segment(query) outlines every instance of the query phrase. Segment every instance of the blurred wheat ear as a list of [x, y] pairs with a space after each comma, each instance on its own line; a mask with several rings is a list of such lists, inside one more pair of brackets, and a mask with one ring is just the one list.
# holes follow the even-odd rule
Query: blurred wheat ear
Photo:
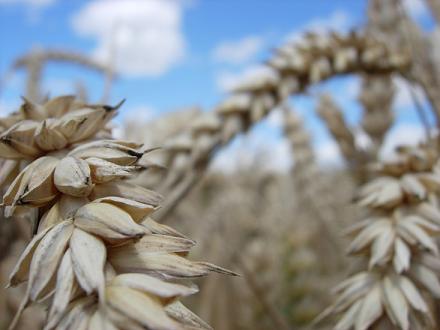
[[[275, 53], [265, 64], [266, 70], [262, 71], [261, 75], [249, 81], [245, 81], [237, 86], [228, 97], [216, 107], [214, 113], [203, 116], [165, 148], [168, 170], [165, 174], [165, 180], [156, 180], [161, 183], [156, 187], [159, 191], [170, 196], [158, 214], [158, 220], [165, 220], [203, 175], [215, 153], [239, 134], [245, 132], [265, 117], [271, 110], [284, 103], [289, 96], [303, 93], [307, 88], [330, 78], [340, 75], [361, 72], [367, 74], [388, 74], [394, 72], [404, 72], [409, 66], [408, 52], [394, 51], [385, 44], [367, 34], [353, 31], [347, 35], [335, 33], [321, 34], [307, 33], [297, 42], [290, 42], [277, 49]], [[179, 142], [183, 139], [187, 140], [185, 144]]]
[[379, 164], [375, 168], [378, 176], [360, 189], [355, 198], [358, 204], [368, 209], [362, 221], [352, 226], [347, 232], [353, 239], [348, 249], [349, 254], [362, 256], [365, 260], [365, 270], [355, 274], [335, 288], [338, 298], [335, 302], [323, 315], [330, 313], [343, 314], [335, 329], [366, 329], [381, 321], [383, 316], [387, 316], [391, 323], [401, 329], [434, 328], [435, 319], [431, 297], [438, 297], [440, 292], [438, 273], [440, 264], [437, 258], [438, 250], [436, 238], [440, 232], [440, 211], [435, 201], [439, 190], [437, 151], [427, 146], [402, 148], [399, 151], [399, 159], [395, 162]]

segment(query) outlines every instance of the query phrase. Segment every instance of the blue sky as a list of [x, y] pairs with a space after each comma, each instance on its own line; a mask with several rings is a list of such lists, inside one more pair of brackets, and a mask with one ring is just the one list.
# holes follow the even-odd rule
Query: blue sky
[[[199, 105], [209, 111], [225, 96], [227, 88], [233, 85], [242, 76], [252, 73], [260, 62], [268, 58], [273, 48], [305, 30], [323, 30], [328, 28], [344, 31], [353, 26], [360, 26], [365, 23], [366, 1], [362, 0], [270, 0], [93, 0], [89, 1], [51, 0], [0, 0], [0, 35], [2, 47], [0, 55], [0, 77], [4, 74], [16, 57], [24, 54], [34, 47], [64, 49], [71, 49], [108, 62], [110, 53], [120, 73], [112, 92], [112, 103], [126, 97], [128, 99], [117, 121], [121, 123], [128, 118], [147, 118], [164, 112], [191, 105]], [[44, 90], [52, 95], [75, 92], [75, 83], [80, 79], [87, 85], [92, 100], [98, 100], [102, 91], [102, 80], [99, 75], [67, 65], [51, 64], [45, 72]], [[325, 90], [333, 92], [342, 106], [351, 124], [356, 126], [361, 111], [355, 100], [360, 80], [349, 78], [339, 78], [311, 90], [312, 95]], [[223, 158], [231, 159], [231, 151], [241, 155], [252, 140], [261, 142], [269, 149], [283, 149], [279, 153], [286, 153], [287, 145], [280, 142], [279, 116], [273, 114], [267, 122], [256, 128], [249, 137], [237, 140]], [[329, 140], [325, 130], [312, 113], [314, 101], [311, 97], [296, 97], [293, 102], [305, 119], [308, 127], [313, 133], [315, 146], [329, 157], [337, 157], [337, 151]], [[23, 91], [24, 72], [18, 72], [5, 88], [0, 91], [0, 109], [3, 113], [15, 108]], [[410, 125], [416, 120], [406, 92], [401, 91], [396, 102], [400, 119], [397, 126]], [[427, 28], [431, 25], [431, 19], [419, 0], [406, 0], [406, 6], [413, 16]]]

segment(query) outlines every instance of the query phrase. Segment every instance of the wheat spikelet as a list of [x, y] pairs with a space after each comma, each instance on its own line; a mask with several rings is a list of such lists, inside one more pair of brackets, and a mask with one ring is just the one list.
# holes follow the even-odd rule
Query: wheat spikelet
[[353, 133], [346, 122], [340, 109], [333, 99], [330, 94], [324, 94], [320, 96], [317, 108], [318, 115], [322, 118], [331, 134], [337, 143], [342, 154], [349, 165], [355, 168], [360, 165], [360, 153], [357, 149]]
[[[348, 35], [329, 34], [321, 35], [310, 33], [305, 35], [304, 39], [296, 44], [289, 43], [278, 49], [276, 54], [267, 62], [268, 70], [264, 71], [258, 78], [244, 82], [235, 89], [232, 95], [216, 107], [213, 121], [220, 123], [217, 127], [207, 129], [203, 135], [197, 134], [201, 127], [189, 130], [186, 135], [193, 138], [193, 145], [203, 145], [204, 149], [184, 151], [189, 156], [186, 171], [182, 171], [182, 162], [176, 165], [180, 174], [174, 174], [174, 164], [170, 165], [168, 175], [176, 177], [171, 182], [179, 187], [174, 188], [168, 195], [168, 201], [159, 213], [158, 218], [164, 218], [191, 188], [204, 171], [214, 152], [221, 146], [227, 143], [237, 135], [245, 131], [255, 123], [260, 120], [277, 105], [281, 104], [288, 96], [302, 93], [311, 85], [340, 74], [364, 72], [365, 73], [386, 73], [406, 70], [408, 63], [408, 59], [405, 53], [397, 53], [390, 51], [386, 45], [366, 36], [354, 32]], [[204, 139], [198, 143], [197, 139]], [[167, 189], [159, 191], [167, 192]]]
[[387, 318], [396, 327], [402, 329], [425, 329], [434, 327], [434, 317], [430, 297], [438, 297], [440, 292], [440, 283], [437, 276], [439, 270], [438, 249], [435, 238], [439, 233], [440, 215], [436, 199], [439, 191], [438, 166], [437, 152], [428, 146], [413, 148], [400, 148], [397, 161], [377, 165], [374, 169], [379, 176], [360, 189], [356, 196], [356, 201], [366, 209], [364, 219], [346, 232], [353, 238], [348, 250], [350, 254], [364, 256], [366, 269], [352, 276], [334, 289], [339, 296], [335, 302], [323, 315], [330, 313], [343, 314], [335, 329], [366, 329], [378, 324]]
[[[112, 117], [118, 108], [94, 106], [90, 107], [75, 100], [74, 96], [62, 96], [48, 101], [42, 105], [37, 104], [25, 99], [18, 112], [0, 120], [0, 125], [3, 131], [0, 135], [0, 152], [3, 164], [0, 170], [0, 185], [4, 190], [18, 174], [20, 169], [27, 165], [29, 161], [49, 151], [60, 149], [89, 138], [96, 134]], [[80, 133], [75, 133], [74, 129], [82, 128]], [[97, 124], [97, 129], [93, 126]], [[60, 132], [65, 129], [65, 133]]]
[[[363, 75], [361, 89], [359, 100], [362, 104], [364, 109], [362, 121], [362, 127], [371, 139], [372, 147], [369, 152], [371, 158], [376, 159], [379, 150], [381, 146], [385, 135], [393, 123], [392, 105], [395, 92], [391, 75]], [[399, 26], [399, 14], [392, 2], [387, 0], [382, 2], [376, 1], [370, 1], [368, 9], [368, 23], [365, 32], [377, 39], [387, 43], [390, 47], [396, 51], [408, 49], [407, 44], [401, 36], [396, 36], [396, 25]]]
[[26, 101], [22, 109], [29, 119], [18, 121], [0, 135], [0, 154], [2, 158], [18, 161], [29, 160], [27, 165], [7, 188], [2, 200], [8, 215], [14, 215], [24, 209], [39, 209], [38, 230], [20, 257], [9, 278], [9, 285], [14, 286], [27, 281], [26, 292], [11, 328], [14, 328], [22, 312], [29, 304], [45, 300], [50, 306], [44, 329], [87, 328], [126, 328], [179, 329], [183, 327], [206, 329], [210, 327], [175, 299], [197, 292], [196, 288], [169, 281], [174, 279], [200, 277], [212, 272], [234, 274], [210, 263], [190, 261], [184, 257], [195, 243], [169, 227], [157, 223], [149, 216], [159, 207], [162, 197], [157, 193], [122, 180], [143, 168], [137, 163], [144, 154], [137, 143], [107, 139], [96, 139], [97, 135], [114, 115], [120, 105], [113, 107], [102, 105], [77, 105], [71, 97], [52, 100], [41, 107]]
[[361, 93], [358, 98], [364, 107], [362, 122], [362, 127], [368, 135], [373, 143], [372, 150], [369, 151], [373, 159], [375, 159], [386, 134], [393, 123], [394, 118], [392, 110], [392, 106], [394, 95], [394, 89], [391, 77], [388, 75], [383, 76], [365, 76], [363, 79]]

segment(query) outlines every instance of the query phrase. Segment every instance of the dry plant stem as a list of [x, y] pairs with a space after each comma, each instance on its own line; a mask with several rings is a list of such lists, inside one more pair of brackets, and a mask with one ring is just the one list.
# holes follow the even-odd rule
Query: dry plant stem
[[239, 256], [237, 256], [237, 262], [239, 269], [252, 292], [254, 294], [258, 301], [267, 313], [276, 328], [282, 330], [294, 330], [289, 325], [282, 315], [266, 297], [266, 290], [263, 289], [258, 282], [258, 281], [253, 272], [249, 270], [247, 266], [245, 261]]

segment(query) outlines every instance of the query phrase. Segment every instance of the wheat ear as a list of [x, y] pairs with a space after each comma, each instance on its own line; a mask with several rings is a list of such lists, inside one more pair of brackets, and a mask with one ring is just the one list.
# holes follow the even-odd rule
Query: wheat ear
[[335, 288], [338, 298], [322, 315], [335, 314], [343, 314], [334, 329], [367, 329], [388, 322], [400, 329], [432, 329], [435, 325], [431, 297], [440, 297], [440, 291], [438, 249], [436, 238], [440, 232], [440, 212], [437, 201], [440, 186], [438, 157], [436, 150], [427, 146], [413, 147], [402, 147], [398, 150], [399, 156], [396, 161], [378, 164], [372, 168], [378, 176], [360, 189], [355, 198], [358, 204], [365, 208], [365, 214], [361, 221], [351, 227], [346, 233], [353, 238], [347, 252], [364, 260], [364, 269], [350, 277]]
[[4, 181], [7, 186], [3, 198], [3, 205], [8, 216], [31, 209], [38, 209], [36, 233], [23, 252], [9, 278], [9, 285], [13, 286], [26, 282], [26, 293], [10, 329], [16, 326], [22, 312], [29, 304], [45, 300], [49, 307], [44, 329], [109, 329], [124, 328], [179, 329], [183, 328], [208, 329], [207, 325], [179, 302], [179, 298], [196, 293], [197, 287], [177, 283], [172, 280], [199, 277], [212, 272], [235, 274], [227, 270], [206, 262], [194, 262], [185, 258], [194, 242], [171, 228], [157, 223], [150, 216], [160, 205], [162, 198], [158, 193], [127, 182], [123, 180], [144, 168], [137, 163], [144, 153], [138, 143], [99, 137], [106, 124], [116, 113], [121, 104], [115, 106], [82, 104], [71, 97], [61, 97], [40, 105], [26, 101], [21, 115], [30, 119], [17, 121], [0, 135], [0, 157], [19, 163], [28, 163], [11, 183]]
[[[267, 61], [268, 70], [258, 78], [240, 85], [235, 90], [228, 98], [217, 106], [214, 113], [207, 115], [208, 119], [200, 124], [195, 125], [184, 134], [186, 139], [192, 139], [191, 147], [183, 151], [186, 155], [186, 165], [178, 154], [181, 150], [171, 149], [167, 152], [173, 155], [168, 159], [179, 159], [179, 162], [171, 162], [168, 166], [169, 170], [167, 175], [173, 177], [160, 182], [166, 182], [173, 186], [172, 192], [168, 193], [169, 199], [158, 215], [158, 220], [166, 217], [203, 174], [215, 151], [239, 134], [244, 132], [267, 115], [271, 110], [282, 103], [290, 95], [300, 94], [312, 85], [338, 75], [363, 72], [368, 73], [385, 73], [405, 71], [408, 66], [408, 58], [405, 53], [392, 52], [386, 45], [370, 37], [352, 31], [349, 35], [341, 35], [334, 33], [322, 35], [310, 33], [305, 35], [301, 41], [287, 44], [279, 48], [274, 56]], [[169, 190], [169, 186], [161, 186], [158, 191], [165, 192]]]

